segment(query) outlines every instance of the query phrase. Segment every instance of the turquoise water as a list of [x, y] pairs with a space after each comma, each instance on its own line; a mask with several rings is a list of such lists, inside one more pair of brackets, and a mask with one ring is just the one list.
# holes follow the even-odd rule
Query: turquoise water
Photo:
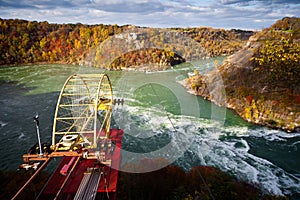
[[[187, 170], [196, 165], [203, 165], [216, 166], [242, 180], [259, 185], [267, 192], [280, 195], [285, 194], [297, 196], [300, 192], [300, 161], [298, 157], [300, 153], [300, 134], [288, 134], [282, 131], [252, 125], [244, 121], [233, 112], [224, 108], [219, 107], [199, 97], [190, 94], [177, 82], [187, 77], [187, 73], [197, 68], [201, 74], [213, 68], [213, 60], [205, 60], [182, 65], [163, 72], [117, 72], [88, 67], [69, 65], [37, 65], [0, 68], [0, 138], [0, 170], [16, 170], [22, 161], [22, 154], [36, 142], [35, 125], [32, 118], [37, 112], [40, 117], [40, 125], [42, 142], [51, 141], [52, 122], [57, 99], [61, 88], [67, 78], [71, 75], [77, 73], [107, 73], [111, 79], [115, 98], [124, 98], [125, 104], [114, 107], [112, 126], [122, 128], [125, 133], [123, 140], [122, 159], [123, 164], [132, 161], [137, 161], [143, 157], [164, 158], [174, 164], [182, 167]], [[222, 62], [224, 58], [217, 58]]]

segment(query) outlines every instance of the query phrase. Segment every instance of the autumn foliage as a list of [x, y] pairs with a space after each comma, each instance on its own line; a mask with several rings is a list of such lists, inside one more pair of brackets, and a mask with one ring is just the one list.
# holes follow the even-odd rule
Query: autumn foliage
[[0, 19], [0, 65], [35, 63], [45, 62], [49, 63], [77, 63], [84, 58], [85, 54], [92, 48], [98, 45], [111, 35], [116, 34], [122, 31], [122, 27], [115, 25], [94, 25], [94, 26], [78, 24], [50, 24], [47, 22], [41, 22], [21, 20], [8, 20]]
[[267, 40], [263, 41], [261, 47], [255, 50], [255, 56], [251, 59], [255, 61], [256, 67], [254, 70], [258, 73], [263, 74], [268, 77], [268, 82], [275, 85], [276, 87], [283, 88], [287, 86], [292, 90], [299, 85], [300, 79], [300, 47], [299, 38], [294, 38], [293, 34], [289, 32], [276, 30], [278, 31], [270, 31], [264, 34], [268, 35]]
[[226, 59], [226, 60], [221, 66], [217, 66], [218, 70], [213, 71], [208, 74], [191, 76], [186, 81], [189, 87], [197, 94], [205, 97], [211, 100], [211, 95], [206, 83], [209, 83], [209, 78], [213, 79], [217, 73], [221, 75], [226, 95], [226, 101], [220, 102], [216, 102], [220, 105], [224, 105], [235, 110], [239, 115], [248, 121], [251, 122], [276, 128], [280, 128], [287, 131], [299, 131], [300, 123], [300, 106], [299, 102], [300, 86], [300, 18], [285, 18], [278, 21], [269, 28], [265, 29], [251, 37], [246, 45], [239, 51]]
[[117, 58], [111, 63], [110, 68], [115, 69], [119, 69], [139, 66], [139, 67], [145, 64], [159, 65], [162, 66], [171, 66], [185, 62], [185, 59], [171, 51], [157, 49], [153, 48], [148, 48], [150, 49], [142, 49], [126, 53], [121, 56]]
[[[12, 20], [0, 19], [0, 65], [9, 65], [33, 63], [51, 63], [74, 64], [83, 64], [87, 57], [92, 54], [99, 45], [111, 36], [124, 32], [130, 29], [130, 25], [121, 26], [115, 25], [105, 25], [101, 24], [97, 25], [71, 24], [51, 24], [47, 22], [43, 22], [20, 20], [16, 19]], [[166, 31], [177, 31], [193, 39], [204, 47], [210, 56], [228, 55], [240, 49], [245, 41], [254, 33], [249, 31], [214, 29], [212, 28], [198, 27], [200, 28], [191, 28], [185, 29], [181, 28], [173, 29], [166, 29]], [[142, 52], [140, 57], [138, 51], [129, 52], [124, 56], [117, 59], [111, 68], [120, 68], [129, 64], [138, 65], [142, 63], [159, 63], [176, 64], [179, 56], [174, 55], [167, 49], [163, 48], [154, 53], [152, 48], [148, 49], [141, 49]], [[161, 43], [163, 47], [164, 38], [156, 37], [151, 37], [149, 42], [156, 44]], [[167, 58], [163, 60], [163, 54], [166, 54]], [[186, 51], [193, 50], [187, 46]], [[138, 62], [134, 61], [139, 58]]]

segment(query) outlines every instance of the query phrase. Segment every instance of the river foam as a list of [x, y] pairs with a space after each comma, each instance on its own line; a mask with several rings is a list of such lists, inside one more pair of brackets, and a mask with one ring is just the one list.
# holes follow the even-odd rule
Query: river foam
[[[201, 64], [193, 64], [194, 66], [187, 65], [184, 69], [173, 69], [163, 73], [154, 73], [146, 74], [132, 73], [124, 75], [123, 72], [109, 72], [113, 84], [114, 97], [126, 100], [124, 106], [119, 105], [114, 107], [112, 126], [124, 129], [125, 133], [123, 140], [124, 153], [129, 152], [128, 155], [136, 155], [142, 153], [142, 156], [158, 156], [173, 160], [172, 164], [180, 166], [186, 170], [198, 165], [204, 165], [217, 167], [231, 174], [237, 178], [258, 185], [267, 192], [280, 195], [285, 194], [300, 194], [300, 163], [299, 159], [300, 143], [300, 134], [290, 134], [277, 130], [254, 126], [241, 121], [238, 117], [234, 118], [233, 113], [227, 112], [227, 122], [214, 120], [206, 117], [184, 114], [177, 114], [172, 112], [173, 101], [165, 102], [165, 98], [160, 99], [166, 103], [159, 102], [154, 96], [152, 105], [148, 98], [151, 94], [143, 98], [136, 98], [131, 88], [137, 84], [137, 78], [142, 82], [147, 80], [164, 85], [164, 81], [171, 82], [172, 86], [177, 84], [175, 78], [181, 80], [185, 78], [186, 70], [191, 71], [197, 65], [201, 74]], [[52, 124], [54, 111], [59, 91], [67, 77], [74, 73], [100, 73], [104, 70], [88, 68], [82, 68], [78, 66], [39, 65], [35, 66], [20, 66], [0, 69], [0, 78], [5, 80], [1, 86], [2, 95], [0, 103], [2, 116], [1, 120], [0, 135], [2, 139], [0, 143], [1, 160], [0, 169], [15, 169], [22, 161], [22, 154], [36, 142], [35, 126], [32, 118], [37, 111], [40, 115], [41, 135], [43, 141], [51, 141]], [[189, 106], [193, 109], [195, 105], [190, 103], [197, 98], [186, 93], [187, 92], [179, 87], [171, 91], [180, 93], [175, 97], [182, 97], [185, 106]], [[212, 104], [201, 99], [197, 99], [202, 102], [200, 111], [206, 116], [210, 114]], [[175, 96], [168, 96], [169, 100]], [[159, 89], [152, 84], [153, 88]], [[121, 81], [117, 83], [121, 76]]]
[[[164, 146], [158, 145], [156, 149], [152, 147], [155, 143], [145, 144], [143, 140], [139, 140], [134, 138], [146, 138], [149, 140], [159, 134], [166, 134], [168, 139], [163, 145], [168, 145], [168, 143], [177, 143], [171, 147], [178, 152], [179, 156], [175, 159], [171, 157], [173, 164], [178, 165], [188, 170], [197, 165], [204, 165], [217, 167], [226, 172], [231, 174], [240, 180], [257, 185], [262, 188], [265, 192], [277, 195], [290, 195], [296, 193], [300, 193], [300, 174], [290, 173], [266, 158], [255, 155], [251, 152], [252, 147], [248, 140], [250, 138], [260, 140], [262, 139], [268, 142], [280, 142], [299, 137], [299, 135], [287, 134], [278, 130], [274, 130], [262, 127], [234, 126], [226, 126], [218, 121], [191, 116], [175, 115], [162, 109], [156, 109], [156, 107], [144, 107], [140, 105], [133, 99], [128, 98], [127, 101], [132, 102], [125, 104], [122, 108], [118, 108], [114, 114], [115, 118], [119, 118], [118, 124], [125, 132], [125, 139], [127, 134], [131, 135], [130, 144], [126, 144], [129, 140], [124, 139], [124, 146], [130, 147], [128, 151], [142, 145], [145, 152], [148, 149], [156, 150]], [[183, 141], [190, 144], [182, 144], [183, 137], [175, 137], [180, 134], [187, 134], [188, 140]], [[166, 157], [164, 159], [168, 159], [169, 152], [159, 154]], [[164, 137], [152, 141], [159, 143]], [[293, 145], [299, 145], [299, 140], [291, 144]]]

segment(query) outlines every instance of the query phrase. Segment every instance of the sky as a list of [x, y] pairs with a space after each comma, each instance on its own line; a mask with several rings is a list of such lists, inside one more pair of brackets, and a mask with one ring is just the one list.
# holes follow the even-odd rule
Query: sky
[[22, 19], [34, 21], [47, 21], [53, 23], [111, 24], [124, 25], [129, 24], [139, 26], [164, 28], [177, 27], [197, 27], [204, 26], [208, 27], [230, 29], [259, 30], [269, 27], [278, 20], [284, 17], [299, 17], [300, 13], [300, 0], [203, 0], [0, 0], [0, 18], [5, 19]]

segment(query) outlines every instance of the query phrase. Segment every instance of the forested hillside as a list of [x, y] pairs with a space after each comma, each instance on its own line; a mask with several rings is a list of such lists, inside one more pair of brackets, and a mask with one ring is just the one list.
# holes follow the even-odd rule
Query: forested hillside
[[[283, 18], [270, 27], [258, 33], [250, 38], [246, 46], [240, 51], [231, 56], [215, 71], [205, 75], [197, 74], [187, 79], [186, 82], [187, 86], [193, 90], [195, 94], [204, 96], [218, 104], [234, 109], [243, 118], [254, 123], [260, 124], [283, 129], [289, 131], [300, 131], [300, 34], [300, 18]], [[226, 100], [217, 99], [210, 92], [216, 89], [215, 86], [209, 87], [209, 82], [218, 80], [218, 75], [221, 75], [226, 95]]]
[[[97, 25], [71, 24], [51, 24], [47, 22], [39, 22], [14, 19], [15, 20], [0, 19], [0, 65], [9, 65], [33, 63], [51, 63], [74, 64], [83, 64], [87, 58], [100, 44], [111, 36], [130, 30], [133, 26], [128, 25], [124, 26], [112, 25], [105, 25], [101, 24]], [[228, 55], [238, 51], [243, 46], [245, 41], [254, 33], [250, 31], [232, 30], [217, 29], [201, 27], [199, 28], [192, 28], [184, 29], [180, 28], [166, 29], [166, 31], [176, 31], [181, 32], [194, 40], [205, 48], [209, 56]], [[116, 62], [123, 66], [127, 66], [144, 64], [150, 61], [156, 63], [162, 63], [168, 66], [173, 65], [175, 60], [179, 60], [184, 61], [184, 58], [180, 59], [174, 54], [168, 53], [169, 56], [160, 59], [159, 57], [149, 59], [149, 55], [153, 55], [153, 48], [148, 51], [144, 49], [142, 50], [144, 55], [145, 60], [140, 58], [138, 62], [132, 59], [133, 54], [137, 54], [136, 50], [130, 53], [114, 62], [110, 68], [118, 69], [121, 67], [115, 66]], [[153, 42], [161, 43], [164, 42], [163, 38], [155, 37]], [[169, 52], [169, 49], [158, 49], [162, 52]]]
[[56, 63], [54, 62], [69, 63], [78, 63], [90, 49], [98, 45], [110, 36], [121, 32], [127, 27], [120, 27], [116, 25], [109, 26], [103, 25], [92, 26], [79, 24], [50, 24], [47, 22], [34, 22], [22, 20], [6, 20], [0, 19], [0, 52], [0, 65], [11, 64], [32, 63], [45, 62]]

